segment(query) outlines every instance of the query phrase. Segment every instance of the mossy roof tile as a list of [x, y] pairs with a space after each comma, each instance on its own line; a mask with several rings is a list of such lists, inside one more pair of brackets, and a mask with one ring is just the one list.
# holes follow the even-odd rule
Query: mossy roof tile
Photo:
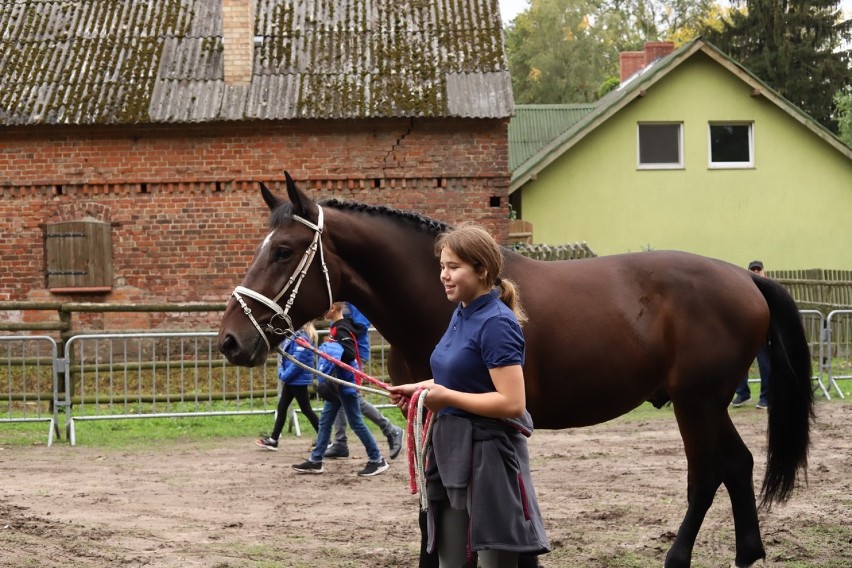
[[105, 124], [197, 122], [229, 120], [411, 116], [505, 118], [513, 113], [511, 85], [504, 52], [497, 0], [256, 0], [253, 79], [247, 87], [227, 85], [224, 80], [221, 3], [217, 0], [0, 0], [0, 124]]

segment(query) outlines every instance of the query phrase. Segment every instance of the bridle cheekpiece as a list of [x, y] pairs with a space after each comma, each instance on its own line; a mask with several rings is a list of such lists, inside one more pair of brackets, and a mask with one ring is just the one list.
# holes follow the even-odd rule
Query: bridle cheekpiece
[[[284, 336], [295, 332], [292, 320], [288, 314], [293, 304], [301, 284], [318, 249], [321, 268], [325, 278], [329, 301], [329, 309], [333, 304], [333, 299], [327, 265], [325, 264], [321, 237], [323, 230], [323, 208], [317, 204], [318, 214], [318, 220], [316, 224], [296, 215], [291, 215], [293, 219], [305, 225], [314, 231], [313, 240], [304, 253], [297, 267], [279, 293], [271, 299], [260, 293], [243, 286], [237, 286], [232, 293], [241, 306], [245, 315], [249, 318], [270, 351], [272, 348], [264, 330], [276, 335]], [[251, 310], [243, 299], [242, 294], [262, 303], [274, 311], [268, 323], [263, 327], [258, 323]], [[292, 289], [283, 310], [278, 302], [292, 285]], [[277, 317], [281, 319], [286, 323], [286, 328], [275, 327], [273, 323]]]

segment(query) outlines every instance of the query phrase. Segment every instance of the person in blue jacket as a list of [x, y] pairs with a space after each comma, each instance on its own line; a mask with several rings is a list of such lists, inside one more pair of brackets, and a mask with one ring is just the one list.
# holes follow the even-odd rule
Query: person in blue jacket
[[[353, 431], [362, 442], [367, 452], [368, 462], [358, 475], [364, 477], [375, 476], [387, 470], [389, 466], [383, 457], [372, 434], [364, 422], [360, 408], [359, 395], [354, 374], [321, 357], [319, 361], [318, 370], [323, 373], [337, 378], [353, 385], [333, 383], [332, 390], [337, 391], [331, 396], [326, 396], [320, 419], [316, 442], [308, 460], [292, 466], [296, 472], [304, 474], [323, 474], [323, 460], [331, 435], [332, 428], [335, 417], [342, 408]], [[319, 347], [320, 351], [357, 369], [361, 366], [355, 355], [355, 351], [351, 320], [343, 317], [343, 303], [336, 302], [325, 316], [331, 321], [329, 339]], [[321, 376], [317, 378], [320, 383], [331, 382]], [[324, 385], [318, 385], [318, 389]]]
[[[288, 408], [293, 400], [296, 400], [301, 410], [313, 427], [315, 431], [319, 431], [319, 420], [311, 406], [308, 388], [313, 382], [313, 373], [284, 358], [279, 355], [278, 376], [283, 385], [282, 391], [278, 403], [274, 426], [271, 433], [267, 436], [262, 434], [260, 439], [256, 440], [256, 444], [263, 449], [272, 450], [278, 450], [278, 440], [286, 421]], [[305, 365], [312, 368], [315, 366], [315, 356], [312, 351], [296, 343], [295, 338], [303, 338], [315, 346], [317, 341], [317, 333], [311, 321], [296, 332], [294, 339], [288, 339], [283, 342], [283, 350]]]
[[[383, 415], [378, 408], [368, 402], [363, 396], [359, 395], [360, 409], [363, 417], [377, 425], [382, 433], [387, 439], [389, 448], [389, 458], [393, 460], [399, 455], [403, 447], [403, 429], [393, 424], [390, 419]], [[370, 358], [370, 345], [369, 330], [372, 324], [352, 303], [344, 302], [344, 317], [350, 320], [352, 325], [351, 329], [357, 345], [356, 354], [362, 369]], [[345, 412], [339, 411], [334, 424], [334, 437], [332, 445], [326, 451], [325, 458], [332, 459], [345, 459], [349, 457], [348, 441], [346, 433], [347, 422]]]

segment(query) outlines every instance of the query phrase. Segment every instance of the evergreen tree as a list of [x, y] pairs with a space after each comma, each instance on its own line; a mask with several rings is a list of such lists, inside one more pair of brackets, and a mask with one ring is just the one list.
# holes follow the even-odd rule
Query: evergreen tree
[[836, 118], [838, 122], [839, 137], [848, 145], [852, 148], [852, 86], [848, 86], [843, 90], [838, 92], [835, 96], [834, 100], [836, 108]]
[[852, 20], [843, 21], [839, 0], [739, 0], [735, 5], [745, 4], [745, 10], [733, 10], [720, 31], [707, 30], [704, 37], [729, 55], [786, 98], [831, 130], [837, 132], [833, 108], [833, 96], [844, 87], [852, 83], [852, 51], [849, 47], [852, 36]]

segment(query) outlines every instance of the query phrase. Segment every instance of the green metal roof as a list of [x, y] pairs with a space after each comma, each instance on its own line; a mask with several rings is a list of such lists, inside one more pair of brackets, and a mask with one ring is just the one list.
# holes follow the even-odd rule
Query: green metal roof
[[516, 105], [515, 110], [515, 116], [511, 119], [508, 130], [509, 142], [509, 164], [510, 172], [514, 170], [595, 108], [595, 104], [537, 104], [533, 105]]

